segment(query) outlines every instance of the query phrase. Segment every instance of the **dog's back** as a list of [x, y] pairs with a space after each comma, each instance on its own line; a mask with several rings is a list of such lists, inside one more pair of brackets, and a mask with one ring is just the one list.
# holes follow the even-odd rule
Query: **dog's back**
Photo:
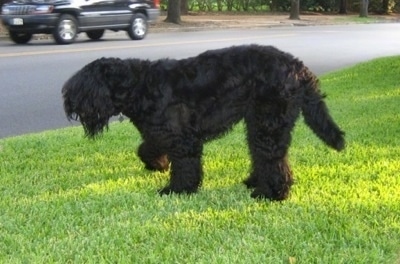
[[292, 55], [282, 51], [272, 46], [264, 46], [252, 44], [207, 51], [198, 56], [173, 62], [173, 68], [167, 60], [160, 64], [168, 73], [165, 83], [177, 82], [173, 79], [182, 79], [182, 75], [177, 73], [184, 73], [186, 85], [170, 85], [174, 95], [183, 98], [187, 103], [195, 106], [196, 116], [198, 116], [198, 130], [206, 138], [211, 139], [227, 131], [232, 126], [248, 114], [250, 106], [258, 105], [276, 110], [263, 110], [267, 116], [275, 111], [288, 111], [289, 106], [296, 109], [289, 110], [299, 113], [301, 109], [306, 123], [318, 137], [331, 147], [339, 151], [345, 147], [343, 133], [335, 123], [330, 115], [319, 88], [319, 82], [316, 76], [299, 60]]
[[[299, 60], [290, 54], [282, 51], [272, 46], [248, 45], [236, 46], [218, 50], [207, 51], [199, 56], [201, 58], [217, 58], [221, 61], [230, 63], [220, 63], [219, 71], [226, 67], [225, 72], [229, 72], [229, 81], [234, 82], [235, 80], [248, 88], [253, 89], [252, 94], [243, 93], [241, 100], [242, 104], [246, 104], [245, 97], [252, 96], [260, 104], [276, 103], [278, 101], [286, 102], [289, 100], [296, 105], [296, 100], [301, 109], [306, 123], [318, 137], [331, 147], [339, 151], [345, 147], [344, 133], [333, 120], [324, 101], [324, 97], [319, 88], [319, 81], [315, 75]], [[225, 100], [229, 100], [229, 93], [224, 93]], [[239, 96], [235, 95], [233, 99], [237, 100]], [[241, 90], [236, 88], [236, 93]]]

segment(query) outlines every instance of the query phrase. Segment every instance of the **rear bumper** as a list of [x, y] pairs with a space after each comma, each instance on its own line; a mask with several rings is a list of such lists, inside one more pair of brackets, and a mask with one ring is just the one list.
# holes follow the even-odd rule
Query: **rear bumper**
[[153, 23], [157, 21], [160, 15], [160, 10], [157, 8], [150, 8], [152, 9], [147, 9], [148, 21], [148, 22]]

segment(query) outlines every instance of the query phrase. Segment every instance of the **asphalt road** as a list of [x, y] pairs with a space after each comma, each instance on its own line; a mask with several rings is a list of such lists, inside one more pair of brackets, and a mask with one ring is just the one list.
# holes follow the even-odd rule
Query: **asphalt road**
[[86, 64], [99, 57], [111, 57], [153, 59], [169, 57], [177, 59], [195, 55], [205, 50], [225, 47], [233, 45], [256, 43], [266, 45], [273, 45], [283, 50], [290, 52], [301, 59], [318, 75], [373, 58], [391, 55], [400, 55], [400, 24], [371, 24], [367, 25], [314, 26], [310, 27], [287, 27], [248, 29], [240, 29], [187, 32], [150, 33], [146, 39], [141, 41], [130, 41], [124, 33], [107, 33], [102, 41], [96, 42], [88, 41], [82, 34], [76, 43], [66, 46], [54, 45], [52, 40], [36, 40], [27, 45], [16, 46], [7, 40], [0, 40], [0, 138], [7, 137], [76, 125], [67, 121], [63, 112], [61, 96], [61, 88], [66, 79]]

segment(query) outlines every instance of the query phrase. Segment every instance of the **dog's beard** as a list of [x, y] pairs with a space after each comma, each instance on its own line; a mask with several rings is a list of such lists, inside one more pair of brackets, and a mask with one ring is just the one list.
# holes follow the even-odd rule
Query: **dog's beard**
[[96, 118], [86, 119], [80, 119], [80, 121], [84, 129], [85, 135], [86, 136], [90, 138], [94, 138], [99, 135], [104, 131], [104, 129], [108, 130], [108, 122], [109, 118], [101, 118], [99, 115], [96, 120]]
[[72, 113], [67, 117], [71, 120], [79, 121], [82, 125], [84, 130], [85, 135], [89, 138], [97, 138], [95, 137], [101, 135], [104, 130], [104, 129], [108, 130], [108, 125], [109, 117], [102, 117], [99, 115], [92, 117], [82, 114], [80, 115], [76, 113]]

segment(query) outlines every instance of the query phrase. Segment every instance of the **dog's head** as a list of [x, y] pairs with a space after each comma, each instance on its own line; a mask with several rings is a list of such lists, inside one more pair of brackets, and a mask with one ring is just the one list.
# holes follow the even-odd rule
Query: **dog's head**
[[84, 128], [85, 135], [91, 138], [102, 132], [108, 125], [109, 119], [114, 115], [118, 115], [121, 111], [113, 101], [115, 91], [119, 86], [127, 78], [128, 70], [123, 61], [119, 59], [111, 58], [103, 58], [93, 61], [84, 67], [70, 78], [64, 85], [62, 89], [62, 94], [64, 102], [64, 110], [69, 120], [79, 120]]

